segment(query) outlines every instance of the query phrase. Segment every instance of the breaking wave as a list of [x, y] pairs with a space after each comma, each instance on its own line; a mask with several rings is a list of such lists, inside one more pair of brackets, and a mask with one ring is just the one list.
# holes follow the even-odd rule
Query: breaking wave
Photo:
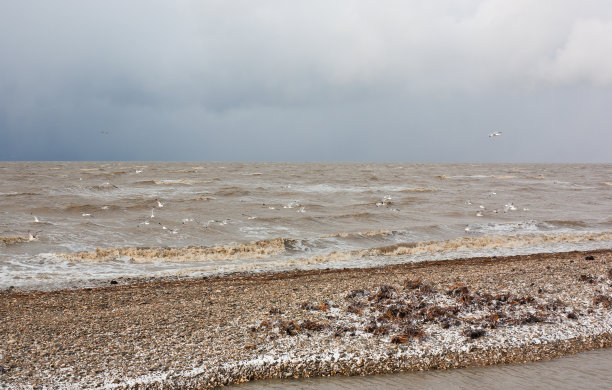
[[345, 232], [331, 234], [322, 236], [322, 238], [350, 238], [369, 237], [390, 236], [394, 232], [383, 230], [376, 230], [378, 231], [355, 232], [351, 233]]
[[[297, 252], [298, 256], [294, 257], [288, 256], [284, 261], [289, 266], [351, 260], [369, 257], [393, 257], [417, 255], [438, 254], [461, 252], [476, 253], [484, 249], [496, 249], [523, 248], [560, 243], [612, 242], [612, 232], [601, 233], [565, 234], [530, 234], [498, 235], [474, 237], [462, 237], [448, 240], [401, 243], [379, 247], [350, 250], [342, 250], [305, 257], [298, 257], [299, 255], [311, 252], [309, 241], [284, 238], [279, 238], [242, 243], [212, 246], [162, 247], [134, 247], [99, 249], [87, 252], [67, 253], [54, 253], [55, 256], [73, 261], [97, 262], [101, 261], [128, 260], [135, 263], [168, 262], [192, 262], [264, 259], [276, 255], [291, 255]], [[323, 238], [382, 237], [394, 234], [394, 232], [382, 231], [371, 231], [359, 233], [339, 233], [320, 237]]]
[[215, 260], [233, 260], [241, 258], [261, 258], [284, 253], [286, 240], [281, 238], [268, 240], [255, 241], [246, 244], [242, 243], [215, 246], [161, 247], [135, 247], [98, 249], [88, 252], [66, 253], [54, 253], [55, 256], [74, 261], [88, 261], [93, 262], [115, 260], [128, 257], [131, 262], [144, 263], [159, 261], [170, 262], [191, 262]]
[[37, 238], [31, 235], [27, 235], [29, 236], [0, 236], [0, 244], [2, 244], [6, 246], [20, 243], [33, 241]]
[[359, 251], [359, 255], [364, 256], [395, 256], [445, 252], [466, 251], [484, 248], [513, 248], [555, 243], [573, 243], [589, 241], [612, 241], [612, 233], [596, 233], [574, 234], [521, 234], [506, 236], [497, 236], [463, 237], [449, 240], [439, 241], [432, 241], [413, 243], [392, 245], [390, 246]]
[[326, 254], [291, 259], [285, 264], [294, 267], [328, 263], [345, 262], [362, 258], [379, 257], [393, 257], [427, 255], [433, 255], [470, 252], [478, 257], [478, 250], [502, 248], [506, 249], [515, 248], [526, 248], [532, 246], [559, 243], [576, 243], [612, 241], [612, 233], [591, 233], [589, 234], [528, 235], [496, 236], [488, 236], [469, 238], [460, 238], [449, 240], [398, 244], [376, 248], [348, 251], [336, 251]]

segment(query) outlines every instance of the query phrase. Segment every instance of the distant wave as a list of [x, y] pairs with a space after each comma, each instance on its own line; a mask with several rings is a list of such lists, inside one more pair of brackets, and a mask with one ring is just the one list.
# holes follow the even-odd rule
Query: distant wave
[[325, 219], [361, 219], [376, 218], [377, 216], [378, 215], [368, 212], [356, 212], [358, 213], [353, 213], [337, 215], [326, 216]]
[[435, 188], [421, 187], [418, 187], [414, 188], [407, 188], [399, 191], [399, 192], [408, 193], [414, 193], [431, 192], [435, 192], [439, 191], [439, 190]]
[[239, 187], [234, 186], [232, 187], [226, 187], [219, 189], [216, 193], [215, 191], [214, 195], [221, 196], [246, 196], [250, 194], [250, 191], [244, 189]]
[[91, 190], [100, 191], [108, 191], [113, 190], [118, 188], [119, 187], [109, 182], [107, 182], [100, 185], [96, 185], [89, 187]]
[[384, 230], [376, 230], [374, 231], [356, 232], [350, 233], [346, 232], [336, 233], [331, 234], [322, 236], [322, 238], [352, 238], [367, 237], [371, 237], [388, 236], [393, 234], [393, 232]]
[[11, 192], [9, 193], [0, 193], [0, 196], [9, 197], [29, 196], [34, 196], [41, 195], [41, 193], [29, 192]]
[[200, 196], [199, 196], [188, 198], [180, 199], [177, 201], [208, 201], [216, 199], [216, 198], [210, 196], [202, 195]]
[[135, 182], [136, 185], [190, 185], [199, 184], [202, 182], [189, 180], [179, 179], [174, 179], [172, 180], [143, 180]]

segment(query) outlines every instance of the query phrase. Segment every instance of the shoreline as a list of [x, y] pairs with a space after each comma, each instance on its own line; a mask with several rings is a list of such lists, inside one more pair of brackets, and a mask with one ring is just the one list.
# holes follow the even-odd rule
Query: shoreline
[[45, 291], [0, 290], [0, 333], [5, 339], [0, 348], [0, 386], [15, 388], [40, 385], [60, 387], [153, 388], [206, 388], [254, 379], [338, 375], [361, 375], [416, 370], [439, 369], [548, 359], [593, 349], [612, 346], [612, 249], [580, 252], [547, 253], [519, 256], [478, 258], [399, 264], [370, 268], [303, 270], [174, 279], [117, 279], [117, 284], [91, 288]]

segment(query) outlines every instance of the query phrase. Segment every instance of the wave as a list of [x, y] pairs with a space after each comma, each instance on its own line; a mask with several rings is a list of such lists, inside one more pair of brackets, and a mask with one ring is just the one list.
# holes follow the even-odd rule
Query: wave
[[226, 187], [219, 189], [216, 193], [215, 191], [214, 195], [221, 196], [247, 196], [251, 193], [249, 191], [239, 187], [233, 186], [231, 187]]
[[198, 197], [196, 197], [180, 199], [177, 201], [206, 201], [215, 200], [216, 198], [210, 196], [202, 195]]
[[6, 246], [20, 243], [33, 241], [37, 239], [36, 238], [35, 234], [34, 236], [30, 234], [27, 236], [0, 236], [0, 243]]
[[568, 227], [583, 228], [587, 228], [589, 225], [585, 222], [581, 221], [569, 220], [547, 220], [549, 221], [544, 221], [545, 224], [554, 225], [552, 226], [559, 227]]
[[[127, 260], [135, 263], [174, 262], [178, 263], [191, 262], [246, 260], [264, 259], [277, 255], [289, 255], [288, 257], [277, 259], [287, 266], [292, 266], [355, 260], [373, 257], [394, 257], [435, 254], [470, 252], [475, 253], [482, 249], [515, 248], [529, 247], [560, 243], [612, 242], [612, 232], [601, 233], [565, 234], [527, 234], [467, 237], [462, 237], [448, 240], [401, 243], [379, 247], [323, 253], [306, 257], [294, 257], [296, 253], [309, 253], [312, 249], [308, 240], [282, 238], [214, 246], [163, 247], [134, 247], [99, 249], [87, 252], [67, 253], [56, 253], [52, 255], [71, 261], [88, 262]], [[346, 237], [361, 235], [375, 237], [393, 234], [393, 232], [372, 231], [361, 233], [346, 233]], [[321, 238], [344, 237], [344, 233], [339, 233]], [[19, 242], [30, 240], [23, 236]]]
[[177, 184], [184, 185], [190, 185], [199, 184], [199, 182], [197, 181], [181, 179], [174, 179], [170, 180], [153, 180], [154, 184], [159, 185], [173, 185]]
[[170, 180], [143, 180], [135, 182], [134, 184], [139, 185], [189, 185], [200, 184], [200, 182], [191, 180], [177, 179], [174, 179]]
[[64, 212], [71, 213], [90, 213], [96, 211], [100, 211], [103, 206], [104, 205], [92, 205], [86, 204], [88, 205], [70, 205], [64, 208]]
[[439, 190], [435, 188], [423, 187], [418, 187], [414, 188], [408, 188], [400, 190], [399, 192], [406, 193], [416, 193], [431, 192], [435, 192], [439, 191]]
[[72, 261], [85, 261], [94, 262], [115, 260], [128, 257], [130, 261], [138, 263], [147, 263], [159, 261], [170, 262], [192, 262], [216, 260], [233, 260], [243, 258], [261, 258], [284, 253], [286, 243], [292, 241], [282, 238], [256, 241], [248, 243], [237, 243], [215, 246], [194, 246], [170, 248], [166, 247], [131, 247], [102, 249], [98, 248], [89, 252], [65, 253], [57, 253], [53, 255]]
[[197, 173], [197, 170], [195, 169], [178, 169], [176, 170], [172, 170], [169, 172], [174, 173]]
[[124, 205], [127, 200], [121, 200], [115, 204], [108, 203], [94, 204], [84, 204], [80, 205], [76, 204], [71, 204], [63, 208], [64, 213], [77, 213], [116, 212], [126, 210], [148, 210], [153, 207], [153, 201], [140, 200], [130, 204]]
[[351, 238], [370, 237], [374, 237], [389, 236], [395, 233], [391, 231], [381, 230], [375, 230], [377, 231], [355, 232], [350, 233], [346, 232], [336, 233], [322, 236], [321, 238]]
[[110, 191], [118, 188], [119, 187], [109, 182], [107, 182], [99, 185], [90, 186], [89, 189], [96, 191]]
[[394, 257], [422, 255], [431, 255], [456, 252], [471, 251], [478, 249], [515, 248], [554, 243], [575, 243], [599, 241], [612, 241], [612, 233], [592, 233], [580, 235], [565, 234], [559, 235], [526, 235], [504, 236], [486, 236], [475, 238], [461, 238], [450, 240], [397, 244], [383, 247], [349, 251], [339, 251], [308, 257], [295, 258], [287, 260], [284, 266], [298, 267], [326, 263], [344, 262], [369, 257]]
[[9, 197], [29, 196], [34, 196], [41, 195], [41, 193], [31, 192], [11, 192], [9, 193], [0, 193], [0, 196]]
[[324, 218], [332, 220], [351, 219], [373, 219], [377, 217], [377, 215], [373, 213], [367, 212], [356, 212], [358, 213], [353, 213], [337, 215], [332, 215]]
[[386, 256], [402, 256], [432, 254], [451, 252], [473, 251], [477, 249], [516, 248], [555, 243], [572, 243], [602, 241], [612, 241], [612, 233], [563, 234], [548, 235], [544, 234], [528, 234], [504, 236], [463, 237], [449, 240], [394, 244], [389, 246], [342, 252], [334, 252], [309, 258], [298, 259], [298, 262], [303, 262], [307, 264], [338, 261], [365, 257]]

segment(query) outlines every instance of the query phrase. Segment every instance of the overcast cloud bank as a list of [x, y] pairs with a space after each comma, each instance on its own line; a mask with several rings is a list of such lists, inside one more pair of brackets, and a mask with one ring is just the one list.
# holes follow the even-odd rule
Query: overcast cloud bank
[[[612, 3], [606, 0], [574, 1], [483, 0], [479, 1], [296, 1], [29, 1], [0, 1], [0, 160], [148, 160], [449, 161], [559, 161], [612, 162], [612, 134], [609, 104], [612, 100]], [[491, 141], [486, 135], [493, 130], [502, 130], [504, 135]]]

